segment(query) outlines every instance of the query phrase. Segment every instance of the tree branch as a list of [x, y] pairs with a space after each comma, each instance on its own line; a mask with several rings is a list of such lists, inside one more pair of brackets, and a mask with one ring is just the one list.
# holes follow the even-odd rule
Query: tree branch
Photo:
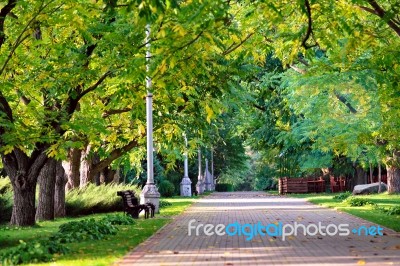
[[7, 100], [4, 96], [0, 90], [0, 111], [5, 114], [10, 122], [13, 122], [13, 115], [12, 110]]
[[312, 27], [312, 18], [311, 9], [310, 5], [309, 0], [305, 0], [306, 11], [308, 20], [308, 25], [306, 35], [303, 39], [301, 45], [306, 49], [308, 49], [317, 46], [318, 44], [316, 43], [312, 45], [307, 45], [307, 42], [308, 40], [311, 36], [313, 32]]
[[357, 112], [357, 110], [353, 107], [352, 106], [343, 95], [338, 94], [340, 93], [334, 92], [335, 95], [338, 100], [345, 104], [348, 109], [349, 109], [351, 113], [356, 114]]
[[134, 109], [132, 108], [125, 108], [121, 109], [113, 109], [105, 111], [102, 115], [103, 118], [106, 118], [112, 115], [119, 114], [131, 111], [132, 110]]
[[107, 77], [111, 75], [111, 71], [108, 71], [102, 75], [97, 82], [82, 92], [78, 97], [79, 100], [81, 98], [90, 92], [96, 89], [97, 89], [98, 86], [102, 84], [102, 83]]
[[300, 57], [298, 58], [299, 62], [308, 67], [309, 66], [310, 66], [308, 62], [303, 58]]
[[[29, 163], [30, 167], [28, 170], [28, 177], [32, 178], [36, 178], [38, 177], [41, 170], [47, 161], [48, 159], [46, 152], [48, 145], [40, 144], [36, 144], [35, 150], [34, 150], [29, 158]], [[35, 181], [36, 183], [36, 180], [29, 180], [31, 181]]]
[[264, 112], [266, 111], [266, 108], [262, 106], [258, 105], [254, 103], [253, 102], [253, 107], [255, 107], [255, 108]]
[[245, 43], [253, 34], [254, 36], [254, 32], [249, 34], [242, 40], [241, 41], [241, 42], [234, 46], [233, 46], [222, 53], [223, 56], [227, 55], [235, 50]]
[[[85, 90], [80, 93], [74, 98], [74, 97], [70, 95], [68, 98], [66, 105], [67, 110], [67, 114], [71, 117], [72, 115], [75, 111], [81, 98], [90, 92], [93, 91], [98, 88], [99, 84], [100, 86], [104, 80], [110, 75], [111, 75], [111, 71], [108, 71], [102, 75], [97, 82]], [[77, 90], [74, 91], [77, 92]]]
[[290, 65], [288, 66], [297, 72], [301, 74], [306, 74], [307, 72], [307, 71], [297, 67], [298, 66], [292, 65]]
[[[6, 66], [11, 58], [15, 51], [22, 42], [30, 36], [30, 34], [23, 36], [26, 31], [27, 31], [29, 27], [36, 19], [47, 6], [51, 4], [54, 0], [50, 0], [47, 4], [44, 5], [43, 2], [37, 13], [30, 19], [21, 32], [17, 38], [12, 46], [12, 48], [3, 64], [0, 71], [0, 75], [2, 75], [3, 71], [5, 70]], [[4, 39], [5, 38], [4, 33], [5, 32], [0, 30], [0, 35], [2, 35]], [[1, 46], [4, 43], [0, 43], [0, 48]], [[2, 18], [3, 17], [0, 17], [0, 22]], [[5, 7], [1, 10], [3, 11]], [[4, 19], [3, 22], [4, 24]]]
[[[357, 112], [357, 111], [347, 100], [344, 96], [339, 94], [340, 93], [334, 92], [335, 95], [338, 100], [345, 104], [348, 109], [349, 109], [351, 113], [356, 114]], [[306, 74], [307, 72], [308, 71], [299, 68], [293, 65], [290, 65], [290, 68], [294, 69], [297, 72], [301, 74]]]
[[17, 0], [9, 0], [7, 4], [1, 9], [0, 14], [0, 48], [1, 48], [5, 41], [6, 35], [5, 37], [4, 28], [4, 23], [7, 16], [8, 14], [9, 16], [11, 12], [15, 7], [17, 3]]
[[116, 159], [125, 154], [125, 153], [138, 146], [138, 142], [135, 140], [133, 140], [126, 145], [120, 148], [118, 148], [112, 151], [108, 157], [93, 165], [93, 168], [90, 170], [91, 174], [95, 174], [99, 172], [109, 165]]
[[180, 47], [178, 47], [175, 51], [175, 52], [179, 50], [181, 50], [189, 46], [195, 42], [200, 38], [204, 31], [201, 31], [194, 39], [190, 41], [186, 44]]
[[368, 0], [368, 2], [372, 7], [375, 12], [370, 12], [373, 10], [362, 8], [366, 11], [376, 15], [383, 19], [384, 19], [389, 26], [390, 27], [396, 32], [399, 37], [400, 35], [400, 26], [395, 23], [397, 22], [393, 21], [393, 18], [387, 19], [385, 20], [385, 19], [387, 12], [374, 0]]
[[362, 6], [358, 6], [359, 8], [372, 14], [377, 15], [379, 14], [373, 9], [368, 7]]

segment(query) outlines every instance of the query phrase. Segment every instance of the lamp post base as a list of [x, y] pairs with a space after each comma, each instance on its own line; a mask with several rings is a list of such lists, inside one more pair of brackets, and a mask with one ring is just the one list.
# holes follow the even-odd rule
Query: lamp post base
[[151, 203], [155, 205], [155, 213], [159, 213], [159, 204], [160, 194], [155, 184], [146, 184], [143, 189], [140, 195], [140, 203], [143, 204], [147, 203]]
[[184, 176], [180, 184], [180, 195], [186, 197], [190, 197], [192, 196], [191, 187], [192, 182], [191, 181], [189, 178], [190, 177]]
[[200, 181], [198, 181], [196, 185], [196, 188], [197, 192], [199, 195], [204, 193], [205, 186], [204, 182]]

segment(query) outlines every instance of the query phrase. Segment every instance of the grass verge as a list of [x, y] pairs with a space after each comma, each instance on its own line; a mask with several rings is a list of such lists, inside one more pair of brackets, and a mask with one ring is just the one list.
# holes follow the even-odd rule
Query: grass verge
[[[116, 235], [111, 235], [105, 239], [101, 240], [89, 240], [76, 243], [64, 244], [70, 250], [64, 255], [56, 256], [55, 261], [47, 263], [29, 264], [30, 265], [53, 265], [57, 266], [76, 265], [88, 266], [99, 265], [108, 265], [121, 258], [136, 246], [152, 235], [159, 229], [170, 221], [172, 217], [178, 215], [194, 202], [198, 197], [185, 198], [181, 197], [176, 197], [165, 199], [173, 204], [161, 209], [160, 214], [156, 214], [155, 218], [147, 219], [141, 218], [133, 225], [123, 225], [117, 226], [119, 230]], [[67, 222], [76, 221], [88, 218], [93, 218], [97, 219], [105, 217], [108, 214], [97, 214], [74, 218], [64, 218], [53, 221], [40, 222], [36, 226], [23, 228], [20, 227], [0, 226], [0, 250], [4, 251], [19, 244], [20, 239], [26, 242], [34, 240], [44, 239], [57, 232], [60, 225]]]
[[[352, 207], [348, 205], [345, 201], [333, 198], [340, 193], [321, 193], [313, 194], [288, 194], [289, 197], [302, 198], [306, 199], [310, 202], [340, 211], [346, 212], [353, 215], [394, 230], [400, 233], [400, 215], [388, 215], [377, 209], [373, 207], [375, 206], [369, 204], [364, 206], [356, 207]], [[391, 207], [400, 206], [400, 194], [390, 195], [386, 193], [380, 193], [382, 194], [361, 195], [355, 197], [365, 199], [376, 204], [380, 207], [388, 208]]]

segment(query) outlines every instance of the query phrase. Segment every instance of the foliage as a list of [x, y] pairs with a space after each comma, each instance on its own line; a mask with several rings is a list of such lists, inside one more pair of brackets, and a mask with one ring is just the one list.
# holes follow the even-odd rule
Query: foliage
[[345, 192], [337, 194], [334, 197], [333, 195], [333, 199], [340, 200], [342, 201], [345, 200], [352, 195], [352, 193], [348, 191]]
[[254, 172], [254, 176], [252, 182], [252, 187], [257, 190], [274, 190], [277, 186], [277, 182], [278, 172], [274, 161], [269, 159], [268, 154], [260, 152], [253, 154], [252, 159], [252, 167]]
[[0, 223], [2, 223], [9, 222], [12, 212], [12, 194], [10, 193], [6, 193], [8, 194], [0, 194], [0, 212], [1, 214], [0, 219]]
[[[170, 166], [180, 159], [183, 146], [181, 139], [183, 131], [192, 131], [194, 136], [189, 149], [194, 150], [213, 119], [224, 110], [220, 99], [229, 88], [228, 82], [237, 83], [237, 78], [247, 71], [247, 64], [262, 57], [264, 48], [246, 44], [265, 42], [263, 35], [256, 35], [258, 24], [255, 19], [243, 23], [247, 13], [253, 11], [255, 7], [247, 7], [238, 2], [214, 1], [130, 1], [69, 1], [51, 0], [42, 1], [22, 0], [4, 9], [5, 14], [1, 18], [0, 58], [2, 63], [0, 70], [2, 76], [0, 98], [0, 152], [5, 162], [21, 161], [5, 165], [12, 180], [21, 179], [36, 188], [37, 177], [48, 156], [65, 160], [68, 149], [90, 146], [92, 153], [98, 154], [99, 160], [92, 172], [112, 163], [119, 164], [139, 165], [145, 154], [145, 106], [143, 99], [147, 90], [154, 93], [154, 132], [155, 148]], [[24, 222], [16, 218], [17, 223], [34, 224], [34, 218], [31, 213]], [[152, 79], [152, 88], [145, 88], [146, 76]], [[151, 58], [146, 59], [145, 52], [151, 52]], [[34, 206], [34, 201], [24, 207]], [[27, 173], [22, 176], [15, 173]]]
[[58, 232], [49, 239], [56, 241], [60, 243], [68, 243], [86, 240], [99, 240], [104, 238], [108, 235], [115, 235], [118, 229], [106, 219], [100, 220], [96, 220], [92, 218], [74, 222], [69, 222], [61, 225]]
[[352, 196], [345, 199], [344, 202], [345, 203], [352, 207], [357, 207], [364, 206], [368, 204], [369, 204], [373, 205], [374, 203], [365, 198], [354, 197]]
[[102, 217], [102, 221], [109, 223], [113, 225], [132, 225], [136, 223], [136, 222], [131, 216], [119, 214], [114, 214], [116, 215], [106, 215], [103, 219]]
[[175, 189], [174, 184], [167, 180], [162, 180], [158, 185], [158, 190], [162, 197], [172, 197], [174, 195], [175, 191]]
[[20, 239], [20, 243], [18, 246], [1, 253], [0, 256], [0, 260], [3, 266], [24, 264], [29, 263], [47, 262], [53, 260], [53, 254], [65, 254], [67, 250], [65, 247], [58, 242], [54, 241], [35, 241], [27, 243]]
[[82, 188], [74, 189], [67, 192], [66, 197], [66, 209], [67, 215], [75, 216], [80, 215], [85, 215], [95, 213], [109, 212], [118, 211], [122, 211], [122, 207], [121, 198], [117, 195], [117, 191], [124, 190], [131, 190], [135, 191], [136, 196], [140, 194], [139, 188], [133, 185], [115, 184], [110, 184], [97, 186], [93, 184], [89, 184], [89, 185]]
[[234, 191], [233, 186], [232, 184], [218, 183], [217, 182], [215, 189], [216, 191], [221, 192], [232, 192]]
[[[90, 266], [93, 265], [110, 265], [124, 256], [137, 245], [144, 241], [167, 223], [171, 221], [172, 217], [179, 214], [196, 199], [191, 198], [175, 198], [167, 200], [173, 204], [162, 209], [162, 215], [158, 215], [152, 219], [141, 219], [134, 221], [137, 223], [130, 225], [116, 225], [119, 230], [116, 235], [108, 235], [107, 238], [93, 242], [93, 240], [89, 240], [63, 244], [69, 251], [64, 254], [54, 257], [56, 260], [56, 264], [61, 266], [74, 265]], [[0, 226], [0, 250], [7, 252], [17, 246], [21, 239], [29, 244], [36, 240], [41, 241], [56, 233], [60, 225], [68, 222], [79, 221], [83, 218], [72, 217], [51, 221], [39, 222], [38, 226], [30, 227], [18, 227]], [[84, 217], [84, 219], [93, 218], [97, 220], [107, 219], [108, 216], [119, 216], [121, 215], [97, 214]]]
[[13, 200], [12, 189], [11, 184], [9, 178], [0, 178], [0, 214], [1, 212], [0, 219], [0, 223], [8, 222], [10, 220], [12, 211], [12, 198]]
[[[140, 163], [140, 168], [131, 168], [127, 170], [124, 178], [124, 182], [127, 183], [131, 183], [141, 188], [146, 184], [147, 180], [147, 160], [142, 160]], [[165, 169], [162, 163], [162, 162], [157, 154], [154, 154], [153, 161], [153, 169], [154, 179], [156, 183], [158, 183], [162, 180], [166, 179], [165, 173]]]
[[12, 189], [11, 182], [9, 178], [6, 178], [0, 177], [0, 194], [4, 194], [11, 191]]
[[164, 208], [172, 205], [172, 203], [168, 201], [160, 199], [159, 204], [159, 208]]
[[[238, 107], [228, 95], [224, 100], [227, 102], [227, 110], [224, 114], [217, 116], [215, 120], [212, 124], [208, 132], [207, 146], [211, 148], [202, 149], [202, 156], [209, 160], [209, 171], [211, 167], [210, 168], [211, 149], [213, 153], [214, 169], [214, 176], [218, 181], [220, 183], [231, 183], [236, 190], [249, 190], [250, 188], [251, 169], [249, 151], [246, 150], [244, 137], [240, 135], [237, 129], [240, 123], [238, 116]], [[235, 96], [239, 97], [240, 92]]]
[[20, 239], [20, 244], [16, 247], [11, 249], [0, 255], [0, 259], [3, 265], [16, 265], [26, 263], [30, 263], [45, 262], [53, 260], [53, 254], [65, 254], [68, 249], [62, 244], [91, 240], [100, 240], [109, 235], [115, 235], [119, 229], [114, 225], [132, 225], [136, 223], [131, 217], [120, 215], [108, 215], [100, 219], [93, 219], [93, 218], [76, 221], [67, 222], [60, 225], [58, 231], [47, 239], [39, 241], [25, 242]]
[[396, 206], [382, 207], [377, 205], [373, 206], [378, 210], [388, 215], [400, 215], [400, 206]]

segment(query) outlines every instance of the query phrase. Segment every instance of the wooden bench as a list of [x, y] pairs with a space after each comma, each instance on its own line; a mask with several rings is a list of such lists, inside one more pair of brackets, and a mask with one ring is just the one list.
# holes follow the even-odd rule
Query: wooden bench
[[138, 218], [139, 213], [144, 210], [145, 212], [145, 219], [149, 218], [149, 216], [154, 217], [155, 209], [155, 205], [151, 203], [139, 204], [139, 202], [136, 196], [135, 195], [134, 191], [130, 190], [126, 190], [124, 191], [119, 191], [118, 190], [117, 195], [122, 197], [124, 208], [124, 212], [128, 213], [134, 218]]

